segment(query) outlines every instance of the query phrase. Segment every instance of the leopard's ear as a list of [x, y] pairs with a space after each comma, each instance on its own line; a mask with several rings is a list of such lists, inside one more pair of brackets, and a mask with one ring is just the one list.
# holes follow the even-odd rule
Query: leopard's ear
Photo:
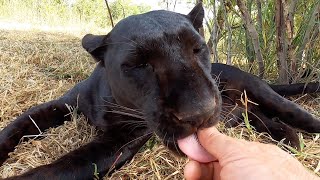
[[204, 15], [204, 11], [202, 3], [201, 2], [197, 4], [190, 12], [187, 16], [192, 23], [195, 28], [195, 29], [199, 31], [199, 28], [201, 28], [203, 24]]
[[86, 34], [82, 39], [82, 45], [85, 50], [93, 56], [95, 60], [99, 61], [103, 61], [104, 60], [104, 56], [107, 50], [107, 45], [108, 35], [98, 35]]

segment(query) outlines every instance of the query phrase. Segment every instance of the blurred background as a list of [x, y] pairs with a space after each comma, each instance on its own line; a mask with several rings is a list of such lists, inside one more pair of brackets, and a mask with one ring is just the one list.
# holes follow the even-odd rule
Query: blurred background
[[[236, 65], [263, 78], [266, 74], [269, 80], [286, 84], [307, 79], [307, 81], [315, 80], [319, 74], [320, 42], [319, 34], [320, 24], [320, 0], [314, 0], [244, 0], [203, 0], [206, 11], [203, 34], [212, 53], [212, 61]], [[22, 0], [0, 0], [0, 29], [39, 29], [45, 31], [61, 31], [80, 36], [86, 33], [107, 33], [112, 27], [111, 18], [114, 24], [128, 16], [153, 10], [164, 9], [186, 14], [201, 0]]]

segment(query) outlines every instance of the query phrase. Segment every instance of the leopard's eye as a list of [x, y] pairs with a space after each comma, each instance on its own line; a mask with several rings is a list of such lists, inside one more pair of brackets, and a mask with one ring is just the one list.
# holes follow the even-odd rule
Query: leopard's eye
[[147, 63], [142, 63], [138, 65], [137, 64], [136, 68], [145, 68], [149, 66], [149, 64]]
[[193, 48], [193, 52], [194, 54], [198, 54], [202, 52], [202, 50], [205, 48], [205, 44], [200, 44], [202, 45], [196, 45], [198, 46]]
[[199, 48], [194, 48], [193, 51], [194, 54], [197, 54], [201, 52], [201, 49]]

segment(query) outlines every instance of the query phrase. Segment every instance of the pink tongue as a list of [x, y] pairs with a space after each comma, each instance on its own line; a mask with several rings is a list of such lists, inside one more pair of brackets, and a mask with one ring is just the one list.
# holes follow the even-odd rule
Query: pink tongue
[[197, 139], [195, 134], [193, 134], [185, 138], [178, 140], [178, 145], [182, 152], [183, 152], [190, 158], [199, 162], [206, 163], [216, 160], [216, 158], [215, 158], [210, 154], [202, 147]]

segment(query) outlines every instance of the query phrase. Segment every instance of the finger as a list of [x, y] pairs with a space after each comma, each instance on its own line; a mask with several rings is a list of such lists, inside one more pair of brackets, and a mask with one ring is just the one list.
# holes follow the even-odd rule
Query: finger
[[200, 163], [196, 161], [192, 160], [190, 160], [186, 166], [184, 170], [184, 175], [187, 180], [212, 180], [213, 178], [213, 174], [214, 170], [213, 167], [213, 163]]
[[200, 180], [201, 176], [201, 170], [200, 163], [196, 161], [190, 160], [187, 164], [184, 169], [184, 176], [186, 180]]
[[222, 167], [221, 166], [219, 162], [213, 162], [213, 168], [214, 172], [213, 170], [213, 176], [214, 178], [212, 179], [216, 180], [220, 180], [221, 179], [220, 175]]
[[243, 150], [243, 141], [240, 141], [227, 136], [221, 133], [214, 127], [211, 127], [198, 131], [198, 137], [201, 145], [211, 154], [220, 160], [227, 155], [229, 155], [235, 152], [236, 151], [241, 151], [242, 148]]

